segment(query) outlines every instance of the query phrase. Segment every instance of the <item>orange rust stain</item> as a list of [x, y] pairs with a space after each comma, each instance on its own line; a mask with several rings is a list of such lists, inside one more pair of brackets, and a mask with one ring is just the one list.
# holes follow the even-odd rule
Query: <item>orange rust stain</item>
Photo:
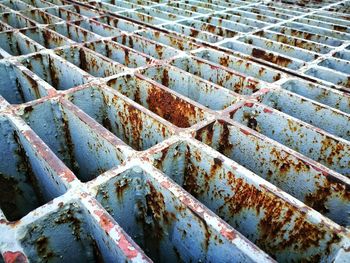
[[262, 59], [267, 61], [278, 65], [283, 67], [287, 67], [292, 61], [292, 60], [281, 56], [272, 54], [273, 53], [268, 53], [263, 50], [253, 48], [252, 52], [252, 56], [253, 56], [257, 58]]
[[163, 48], [161, 45], [156, 45], [155, 48], [159, 58], [161, 59], [163, 56], [164, 49]]
[[326, 203], [328, 199], [335, 195], [339, 195], [340, 198], [345, 202], [349, 202], [350, 198], [350, 193], [348, 187], [341, 182], [332, 179], [329, 175], [323, 179], [322, 186], [320, 183], [316, 183], [317, 190], [309, 194], [305, 198], [304, 203], [318, 211], [322, 213], [328, 213], [329, 211], [328, 207], [327, 207]]
[[198, 115], [194, 106], [190, 104], [185, 102], [171, 94], [159, 89], [160, 88], [152, 87], [148, 90], [148, 95], [147, 102], [150, 110], [177, 126], [181, 128], [185, 128], [189, 127], [193, 124], [191, 119], [192, 119]]
[[162, 217], [162, 213], [164, 213], [165, 209], [165, 205], [164, 198], [162, 194], [163, 193], [158, 192], [153, 185], [149, 182], [148, 181], [148, 185], [150, 190], [148, 194], [146, 196], [147, 205], [150, 210], [151, 210], [153, 215], [156, 220], [158, 220]]
[[196, 139], [205, 143], [209, 145], [211, 145], [213, 141], [214, 127], [214, 122], [210, 124], [209, 125], [198, 130], [195, 137]]
[[343, 158], [345, 150], [343, 145], [331, 139], [326, 137], [321, 142], [321, 147], [320, 151], [321, 155], [320, 159], [322, 158], [330, 166], [334, 165], [334, 163], [339, 161]]
[[306, 164], [301, 161], [294, 161], [289, 159], [282, 154], [274, 148], [270, 151], [270, 153], [273, 158], [271, 158], [271, 162], [273, 166], [275, 166], [276, 170], [280, 172], [278, 172], [278, 177], [287, 176], [291, 169], [292, 171], [293, 169], [293, 173], [297, 172], [298, 173], [302, 172], [303, 173], [307, 173], [310, 169], [309, 165]]
[[[201, 194], [204, 192], [198, 184], [197, 180], [200, 172], [199, 171], [197, 167], [192, 163], [190, 159], [187, 159], [187, 164], [185, 168], [184, 175], [183, 188], [188, 192], [195, 197], [197, 197]], [[186, 157], [189, 158], [191, 157]]]
[[123, 199], [122, 198], [124, 194], [124, 192], [128, 187], [128, 179], [124, 178], [126, 179], [116, 181], [114, 184], [116, 189], [117, 198], [119, 199]]
[[190, 36], [196, 38], [198, 36], [199, 32], [200, 31], [190, 28], [191, 34], [190, 32]]
[[[133, 106], [128, 104], [123, 105], [124, 110], [118, 111], [118, 115], [120, 119], [121, 125], [122, 130], [123, 128], [123, 135], [127, 143], [131, 146], [138, 150], [142, 149], [142, 131], [144, 122], [142, 113], [138, 109]], [[114, 96], [112, 100], [113, 104], [117, 104], [119, 99], [117, 96]], [[108, 104], [108, 98], [107, 101]]]
[[334, 30], [342, 32], [346, 32], [347, 31], [347, 27], [337, 25], [333, 25]]
[[220, 56], [219, 63], [219, 64], [225, 67], [228, 67], [229, 65], [230, 60], [228, 56], [222, 56], [221, 58]]
[[228, 156], [231, 154], [233, 147], [230, 137], [231, 135], [229, 128], [229, 125], [226, 123], [222, 122], [221, 125], [221, 132], [218, 146], [217, 150], [221, 153], [227, 156]]
[[161, 81], [162, 85], [167, 86], [165, 87], [169, 87], [169, 76], [168, 71], [169, 70], [165, 69], [164, 68], [162, 77]]

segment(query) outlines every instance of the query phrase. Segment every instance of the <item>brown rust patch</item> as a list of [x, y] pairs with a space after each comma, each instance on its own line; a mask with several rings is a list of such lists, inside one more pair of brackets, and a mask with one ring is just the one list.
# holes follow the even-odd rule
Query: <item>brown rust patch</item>
[[[143, 147], [142, 131], [143, 127], [143, 117], [142, 112], [133, 106], [125, 103], [123, 106], [124, 110], [119, 110], [117, 113], [120, 119], [120, 124], [115, 123], [117, 128], [120, 126], [123, 131], [121, 134], [117, 134], [117, 136], [122, 136], [121, 138], [132, 147], [138, 150], [142, 149]], [[112, 104], [117, 105], [120, 98], [115, 95], [112, 99]], [[107, 103], [109, 100], [107, 97], [106, 99]]]
[[149, 109], [163, 118], [177, 126], [181, 128], [185, 128], [190, 127], [193, 123], [192, 119], [197, 115], [195, 107], [191, 104], [187, 103], [184, 101], [167, 92], [156, 87], [149, 87], [147, 101]]
[[[207, 173], [192, 161], [192, 156], [194, 156], [194, 152], [192, 152], [188, 144], [187, 146], [186, 144], [185, 161], [184, 178], [183, 185], [182, 185], [184, 189], [192, 195], [197, 198], [204, 193], [206, 192], [204, 191], [209, 189], [209, 181], [210, 175]], [[200, 180], [197, 179], [201, 176], [205, 177], [204, 178], [204, 186], [199, 184]]]
[[56, 255], [50, 250], [49, 245], [50, 244], [49, 240], [50, 239], [45, 236], [41, 236], [35, 241], [36, 245], [36, 249], [39, 256], [43, 259], [48, 260]]
[[198, 36], [199, 32], [199, 31], [192, 28], [190, 28], [190, 36], [196, 38]]
[[169, 87], [169, 76], [168, 71], [169, 70], [165, 69], [164, 68], [162, 77], [161, 81], [162, 85], [167, 86], [165, 87]]
[[[187, 162], [185, 167], [184, 174], [183, 188], [192, 195], [197, 198], [203, 191], [201, 189], [197, 182], [198, 174], [199, 172], [196, 166], [192, 163], [190, 159], [187, 159]], [[189, 158], [191, 157], [186, 157]]]
[[102, 263], [105, 262], [101, 251], [100, 250], [98, 245], [95, 239], [93, 238], [95, 237], [89, 236], [90, 241], [91, 239], [91, 243], [93, 254], [94, 262], [98, 263]]
[[164, 50], [163, 46], [156, 44], [155, 48], [158, 55], [159, 59], [162, 59], [163, 58], [163, 54]]
[[284, 67], [288, 67], [288, 66], [292, 61], [293, 60], [277, 55], [272, 54], [274, 53], [267, 53], [266, 51], [255, 48], [253, 48], [252, 52], [252, 56], [256, 57], [257, 58], [262, 59], [267, 61], [278, 65]]
[[322, 183], [316, 182], [316, 190], [305, 197], [304, 203], [318, 211], [322, 213], [328, 213], [329, 209], [326, 204], [329, 198], [336, 195], [344, 202], [349, 202], [350, 198], [350, 186], [337, 178], [331, 175], [327, 175], [323, 177]]
[[310, 169], [309, 165], [306, 164], [299, 160], [295, 161], [292, 160], [288, 158], [288, 155], [285, 155], [284, 152], [279, 152], [281, 151], [276, 150], [276, 148], [272, 148], [270, 152], [271, 158], [270, 162], [275, 168], [276, 173], [272, 172], [274, 171], [269, 170], [268, 175], [271, 180], [271, 176], [276, 176], [278, 181], [282, 180], [283, 177], [287, 178], [288, 174], [292, 171], [293, 175], [295, 173], [308, 173]]
[[22, 214], [23, 213], [20, 213], [16, 203], [17, 196], [23, 194], [22, 190], [18, 188], [18, 182], [12, 177], [5, 176], [4, 174], [0, 173], [0, 206], [7, 218], [11, 221], [21, 218]]
[[336, 31], [345, 32], [347, 32], [348, 28], [343, 26], [337, 25], [333, 25], [333, 29]]
[[48, 57], [49, 61], [49, 75], [50, 73], [51, 82], [52, 86], [56, 89], [59, 89], [60, 85], [60, 77], [58, 75], [57, 70], [54, 65], [53, 59], [50, 56]]
[[147, 208], [150, 210], [154, 218], [157, 220], [161, 219], [165, 211], [165, 206], [164, 197], [163, 197], [162, 193], [158, 192], [153, 185], [149, 182], [148, 181], [149, 193], [147, 193], [145, 197], [146, 197]]
[[216, 174], [218, 169], [221, 169], [223, 161], [222, 160], [222, 159], [215, 157], [213, 160], [214, 163], [213, 164], [211, 167], [210, 173], [211, 175], [215, 175]]
[[30, 82], [30, 86], [34, 92], [35, 98], [38, 99], [41, 97], [38, 84], [37, 81], [36, 81], [30, 76], [26, 74], [24, 74], [25, 78]]
[[160, 257], [161, 252], [160, 249], [160, 245], [163, 239], [167, 237], [166, 232], [170, 231], [174, 220], [176, 220], [176, 216], [172, 212], [168, 212], [166, 209], [163, 193], [157, 191], [157, 190], [151, 182], [147, 180], [145, 188], [145, 203], [141, 202], [137, 203], [141, 212], [137, 218], [138, 222], [142, 225], [144, 238], [148, 241], [144, 245], [149, 253], [156, 262]]
[[123, 198], [124, 192], [128, 187], [128, 183], [129, 183], [127, 178], [124, 178], [124, 179], [116, 181], [114, 184], [115, 186], [117, 197], [117, 198], [121, 200]]
[[81, 211], [74, 211], [70, 206], [70, 208], [64, 211], [60, 212], [60, 213], [54, 221], [55, 223], [59, 225], [64, 224], [66, 225], [67, 224], [71, 227], [72, 231], [72, 233], [76, 239], [76, 240], [80, 240], [81, 239], [80, 234], [81, 234], [82, 224], [81, 220], [76, 217], [75, 213], [79, 214], [78, 213]]
[[208, 251], [209, 245], [210, 245], [210, 241], [212, 234], [212, 233], [208, 226], [206, 221], [205, 220], [202, 216], [202, 215], [197, 212], [189, 206], [188, 207], [188, 208], [192, 213], [198, 220], [198, 221], [201, 225], [203, 230], [204, 238], [202, 246], [203, 246], [204, 251]]
[[210, 124], [209, 125], [199, 129], [196, 134], [194, 138], [205, 143], [209, 145], [212, 145], [213, 140], [214, 128], [214, 124], [215, 124], [214, 122]]
[[230, 58], [227, 56], [223, 56], [219, 58], [219, 64], [225, 67], [228, 67], [229, 66]]
[[243, 114], [243, 118], [246, 122], [248, 124], [246, 124], [248, 128], [252, 129], [259, 132], [260, 129], [258, 125], [258, 121], [256, 119], [254, 115], [253, 115], [249, 112], [244, 112]]
[[341, 142], [337, 142], [330, 138], [326, 137], [321, 141], [321, 143], [320, 156], [319, 161], [325, 161], [329, 166], [333, 166], [335, 163], [339, 163], [340, 161], [343, 157], [346, 151], [343, 144]]
[[[86, 56], [85, 50], [81, 49], [79, 49], [79, 67], [83, 70], [88, 72], [90, 67], [89, 63]], [[71, 51], [72, 52], [74, 52], [72, 48]], [[91, 66], [94, 67], [94, 65]]]
[[75, 174], [79, 174], [80, 171], [78, 163], [75, 160], [75, 155], [74, 150], [75, 146], [70, 132], [69, 123], [68, 119], [65, 113], [62, 113], [61, 121], [62, 123], [62, 131], [65, 139], [65, 143], [62, 147], [66, 150], [69, 157], [69, 162], [70, 160], [69, 166]]
[[[220, 135], [218, 143], [218, 145], [216, 148], [218, 151], [226, 156], [229, 156], [231, 153], [233, 149], [233, 146], [230, 139], [230, 135], [229, 124], [219, 120], [217, 123], [220, 125]], [[213, 136], [212, 133], [209, 128], [209, 135]], [[209, 137], [209, 139], [210, 139], [212, 140], [213, 139]]]

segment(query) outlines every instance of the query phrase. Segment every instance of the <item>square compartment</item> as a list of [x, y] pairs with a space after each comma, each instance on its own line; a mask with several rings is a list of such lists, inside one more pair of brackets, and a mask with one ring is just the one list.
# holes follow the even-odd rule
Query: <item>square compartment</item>
[[5, 23], [14, 28], [21, 28], [32, 27], [36, 26], [36, 23], [34, 21], [30, 20], [19, 14], [15, 13], [2, 13], [4, 14], [0, 14], [0, 20], [4, 23]]
[[348, 177], [350, 176], [350, 169], [349, 165], [350, 159], [350, 142], [341, 139], [337, 137], [331, 136], [307, 124], [292, 117], [262, 105], [253, 103], [247, 103], [232, 113], [232, 119], [288, 147], [326, 166], [335, 171]]
[[214, 85], [190, 74], [189, 73], [175, 67], [169, 66], [158, 66], [146, 69], [140, 72], [144, 76], [165, 86], [170, 89], [199, 103], [213, 110], [222, 110], [236, 102], [237, 98], [226, 90], [220, 87]]
[[221, 67], [217, 65], [195, 57], [184, 57], [173, 60], [170, 64], [194, 75], [214, 83], [227, 89], [235, 92], [242, 95], [250, 95], [254, 93], [260, 89], [260, 82], [256, 81], [242, 75]]
[[201, 21], [193, 20], [185, 20], [187, 21], [183, 21], [179, 22], [179, 24], [184, 25], [199, 31], [204, 32], [202, 31], [209, 33], [225, 38], [231, 38], [235, 36], [239, 33], [237, 29], [235, 28], [240, 28], [243, 26], [239, 27], [229, 27], [235, 29], [235, 31], [221, 26], [216, 25], [212, 23], [206, 23]]
[[22, 117], [28, 124], [49, 147], [62, 161], [67, 167], [71, 169], [82, 182], [86, 182], [95, 178], [104, 172], [120, 164], [125, 157], [119, 148], [113, 145], [92, 128], [71, 110], [54, 101], [48, 101], [32, 106], [25, 107]]
[[173, 132], [164, 124], [142, 111], [134, 105], [127, 101], [120, 95], [109, 88], [95, 87], [82, 90], [73, 93], [69, 95], [69, 99], [76, 105], [91, 117], [122, 140], [127, 144], [137, 150], [145, 150], [153, 146], [171, 136]]
[[44, 97], [48, 95], [47, 90], [40, 83], [35, 80], [29, 75], [14, 65], [4, 62], [0, 62], [0, 95], [6, 99], [10, 104], [19, 104]]
[[26, 140], [6, 117], [0, 115], [0, 203], [0, 207], [6, 217], [10, 221], [14, 221], [18, 220], [33, 210], [60, 195], [65, 191], [63, 187], [50, 176], [52, 176], [36, 154], [36, 150], [33, 145]]
[[201, 109], [192, 104], [152, 83], [151, 83], [140, 78], [129, 75], [108, 81], [107, 85], [133, 100], [176, 126], [182, 128], [188, 128], [205, 119], [206, 113]]
[[176, 49], [184, 51], [188, 51], [200, 48], [201, 46], [196, 44], [192, 42], [186, 38], [175, 36], [172, 35], [164, 32], [152, 29], [151, 30], [150, 28], [145, 30], [137, 32], [136, 34], [153, 41], [158, 42]]
[[50, 14], [65, 21], [69, 21], [80, 20], [84, 18], [83, 16], [79, 15], [79, 14], [63, 8], [54, 7], [52, 8], [45, 9], [45, 12]]
[[139, 52], [146, 54], [157, 59], [168, 59], [177, 55], [178, 51], [172, 48], [166, 46], [146, 39], [140, 36], [132, 35], [133, 36], [127, 35], [123, 35], [118, 37], [112, 39], [112, 40], [117, 42], [130, 48], [138, 51]]
[[250, 76], [255, 78], [261, 80], [271, 83], [278, 81], [281, 77], [281, 73], [272, 69], [253, 62], [236, 57], [232, 55], [229, 55], [224, 52], [219, 51], [210, 49], [206, 49], [201, 51], [194, 54], [195, 56], [200, 58], [211, 62], [216, 63], [224, 67], [226, 67], [243, 74], [247, 76]]
[[18, 238], [23, 250], [30, 262], [62, 262], [66, 263], [73, 262], [124, 262], [126, 258], [117, 246], [115, 242], [101, 227], [99, 222], [93, 218], [90, 213], [78, 200], [72, 200], [65, 204], [61, 202], [58, 207], [50, 211], [45, 215], [28, 224], [23, 234]]
[[313, 126], [320, 128], [329, 133], [344, 139], [350, 142], [350, 118], [348, 114], [345, 114], [324, 105], [316, 103], [282, 89], [280, 90], [270, 91], [259, 96], [258, 101], [263, 104], [303, 121]]
[[35, 21], [40, 24], [53, 24], [58, 23], [63, 21], [65, 21], [61, 19], [50, 14], [45, 12], [38, 9], [34, 9], [30, 10], [22, 11], [21, 14], [26, 17], [27, 17], [32, 20]]
[[79, 43], [83, 42], [87, 42], [97, 40], [101, 38], [100, 36], [84, 29], [75, 25], [66, 23], [61, 23], [63, 24], [49, 25], [48, 28], [74, 41]]
[[109, 41], [100, 41], [96, 42], [92, 42], [85, 44], [86, 47], [95, 51], [96, 52], [130, 68], [136, 68], [140, 67], [145, 66], [152, 61], [152, 58], [146, 55], [137, 52], [127, 47], [121, 45], [115, 42]]
[[153, 25], [157, 25], [162, 24], [168, 22], [165, 20], [163, 20], [153, 16], [147, 15], [147, 14], [135, 11], [128, 11], [124, 12], [121, 12], [117, 14], [126, 18], [126, 19], [130, 19], [145, 23]]
[[7, 53], [12, 56], [18, 56], [32, 53], [37, 52], [43, 49], [43, 47], [42, 47], [24, 36], [24, 35], [20, 34], [17, 32], [2, 32], [4, 33], [0, 33], [0, 49], [2, 49]]
[[81, 85], [87, 82], [89, 77], [87, 74], [85, 75], [72, 65], [67, 63], [62, 59], [53, 55], [49, 54], [41, 54], [39, 53], [20, 60], [19, 62], [52, 86], [58, 90], [64, 90], [69, 89], [73, 87]]
[[101, 23], [103, 23], [126, 32], [133, 32], [137, 30], [143, 29], [144, 27], [136, 23], [131, 22], [131, 21], [120, 18], [117, 18], [109, 16], [100, 16], [102, 17], [92, 18], [95, 20]]
[[86, 48], [78, 47], [70, 47], [56, 50], [55, 53], [59, 56], [73, 64], [88, 73], [93, 76], [102, 78], [117, 74], [123, 72], [125, 68], [118, 64], [112, 62], [102, 56], [100, 56], [96, 53]]
[[71, 41], [67, 38], [51, 30], [44, 28], [36, 28], [38, 27], [34, 28], [24, 29], [20, 31], [23, 34], [27, 37], [38, 43], [42, 46], [49, 49], [53, 49], [58, 47], [72, 44], [73, 42]]
[[[7, 7], [9, 13], [13, 11], [11, 10], [18, 11], [24, 10], [32, 8], [31, 6], [25, 3], [25, 1], [13, 0], [4, 0], [6, 1], [1, 1], [1, 6], [3, 6]], [[2, 11], [5, 12], [7, 11]]]
[[211, 43], [214, 43], [224, 39], [223, 38], [217, 35], [204, 31], [198, 30], [194, 28], [180, 24], [166, 24], [161, 27], [163, 27], [168, 30], [174, 31], [177, 33], [179, 33], [189, 37], [191, 37], [204, 41]]
[[299, 95], [310, 99], [329, 106], [340, 110], [346, 113], [350, 114], [350, 94], [341, 92], [335, 89], [329, 88], [325, 86], [315, 84], [298, 79], [295, 79], [284, 82], [281, 86], [283, 88]]
[[90, 19], [86, 19], [78, 21], [70, 22], [86, 30], [94, 33], [101, 36], [106, 37], [114, 37], [118, 36], [122, 34], [122, 31], [118, 29], [105, 24], [101, 23], [96, 20]]

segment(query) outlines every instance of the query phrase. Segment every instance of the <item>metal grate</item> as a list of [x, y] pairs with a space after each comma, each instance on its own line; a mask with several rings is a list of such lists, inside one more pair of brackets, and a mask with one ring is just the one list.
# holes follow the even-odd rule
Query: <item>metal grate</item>
[[271, 262], [275, 260], [285, 262], [350, 262], [350, 94], [350, 1], [321, 0], [275, 1], [241, 0], [153, 0], [110, 0], [94, 1], [48, 0], [2, 0], [0, 4], [0, 249], [0, 262], [151, 262]]

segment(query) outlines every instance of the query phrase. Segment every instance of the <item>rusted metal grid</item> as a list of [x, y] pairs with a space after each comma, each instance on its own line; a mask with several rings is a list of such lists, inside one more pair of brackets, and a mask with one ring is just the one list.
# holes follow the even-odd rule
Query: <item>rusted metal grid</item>
[[350, 1], [250, 1], [237, 0], [125, 1], [5, 0], [0, 2], [0, 224], [0, 262], [103, 261], [165, 262], [300, 261], [349, 262], [350, 160], [350, 14]]

